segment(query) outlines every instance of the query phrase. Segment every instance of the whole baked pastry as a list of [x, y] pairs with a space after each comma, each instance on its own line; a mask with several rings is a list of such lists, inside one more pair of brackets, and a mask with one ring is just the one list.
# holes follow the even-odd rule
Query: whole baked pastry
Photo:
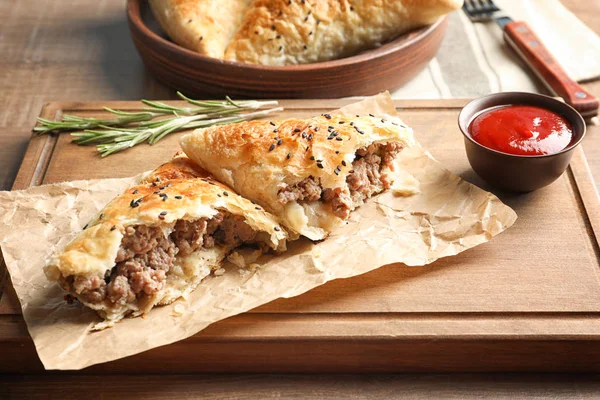
[[99, 328], [106, 327], [127, 316], [133, 317], [145, 314], [155, 306], [168, 304], [192, 291], [202, 280], [220, 267], [224, 258], [235, 249], [243, 245], [257, 247], [256, 251], [263, 249], [285, 250], [287, 234], [272, 216], [228, 188], [210, 178], [207, 173], [196, 166], [186, 157], [177, 157], [152, 173], [143, 181], [114, 199], [61, 251], [51, 257], [44, 271], [48, 278], [59, 283], [61, 287], [85, 305], [95, 310], [105, 321]]
[[241, 62], [276, 66], [319, 62], [346, 57], [379, 45], [415, 28], [431, 24], [443, 15], [461, 7], [463, 0], [218, 0], [150, 0], [153, 12], [172, 40], [184, 47], [212, 57]]
[[362, 204], [366, 199], [391, 187], [394, 181], [395, 158], [402, 149], [415, 143], [412, 130], [395, 117], [384, 118], [366, 115], [349, 118], [335, 115], [324, 114], [310, 119], [293, 119], [269, 121], [259, 120], [199, 129], [182, 137], [181, 146], [187, 155], [219, 180], [233, 188], [241, 195], [264, 207], [281, 219], [290, 231], [315, 240], [323, 239], [337, 226], [349, 217], [350, 212]]

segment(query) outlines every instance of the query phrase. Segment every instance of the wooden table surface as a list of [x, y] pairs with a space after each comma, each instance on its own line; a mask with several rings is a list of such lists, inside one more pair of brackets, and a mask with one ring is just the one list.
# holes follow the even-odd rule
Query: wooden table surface
[[[0, 190], [10, 190], [29, 138], [30, 130], [44, 102], [63, 100], [107, 100], [174, 99], [172, 91], [152, 78], [144, 68], [129, 38], [124, 0], [1, 0], [0, 5]], [[43, 375], [0, 377], [0, 398], [40, 397], [77, 398], [84, 396], [92, 398], [192, 398], [202, 393], [206, 398], [318, 398], [335, 396], [351, 398], [512, 398], [531, 397], [541, 399], [563, 397], [583, 399], [600, 397], [599, 376], [537, 375], [367, 375], [301, 376], [261, 375], [144, 376], [115, 377], [48, 373]], [[600, 1], [563, 0], [566, 6], [600, 35]], [[592, 126], [583, 146], [597, 185], [600, 181], [600, 126]], [[600, 79], [583, 85], [594, 95], [600, 96]]]

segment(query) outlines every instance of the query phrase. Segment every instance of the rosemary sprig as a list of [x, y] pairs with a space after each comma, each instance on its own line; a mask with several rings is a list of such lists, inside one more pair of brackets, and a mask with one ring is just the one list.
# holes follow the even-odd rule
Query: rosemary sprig
[[[104, 107], [105, 110], [118, 117], [111, 119], [86, 118], [70, 115], [64, 115], [60, 121], [38, 118], [39, 125], [32, 130], [37, 134], [44, 134], [52, 132], [81, 131], [72, 133], [74, 143], [81, 145], [95, 144], [102, 157], [107, 156], [134, 146], [140, 143], [147, 142], [152, 145], [171, 133], [183, 130], [238, 122], [258, 118], [273, 112], [282, 111], [281, 107], [271, 108], [258, 111], [252, 111], [265, 107], [277, 105], [277, 101], [258, 101], [252, 100], [235, 102], [228, 97], [223, 101], [200, 101], [191, 99], [178, 92], [179, 97], [195, 107], [178, 107], [157, 101], [141, 100], [149, 108], [136, 112], [128, 112]], [[159, 117], [165, 118], [154, 120]]]

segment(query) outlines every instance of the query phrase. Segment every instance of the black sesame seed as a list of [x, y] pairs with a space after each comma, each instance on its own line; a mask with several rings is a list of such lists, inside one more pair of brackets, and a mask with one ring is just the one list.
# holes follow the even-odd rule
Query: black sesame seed
[[331, 133], [332, 137], [333, 135], [334, 137], [339, 135], [339, 132], [335, 131], [332, 131]]
[[270, 121], [269, 124], [273, 126], [277, 126], [276, 125], [274, 122]]
[[357, 113], [356, 116], [357, 118], [360, 117]]
[[323, 116], [327, 119], [331, 119], [332, 118], [330, 114], [323, 114]]
[[304, 50], [307, 50], [307, 45], [304, 45]]
[[211, 185], [215, 185], [215, 183], [213, 182], [207, 182]]
[[156, 182], [160, 182], [161, 180], [158, 176], [155, 180]]
[[282, 51], [283, 50], [283, 46], [280, 46], [279, 49], [279, 51]]
[[309, 36], [313, 35], [313, 31], [310, 31], [309, 34]]
[[288, 159], [290, 159], [292, 155], [292, 153], [288, 153], [286, 157]]
[[159, 219], [164, 220], [166, 215], [167, 215], [167, 212], [166, 211], [162, 211], [158, 216]]
[[346, 122], [344, 121], [339, 121], [338, 124], [343, 124]]
[[308, 21], [309, 17], [310, 16], [306, 16], [304, 20], [305, 22]]
[[257, 31], [253, 32], [256, 34], [259, 34], [259, 32]]
[[83, 230], [87, 229], [89, 224], [87, 224], [82, 228]]
[[318, 126], [313, 129], [315, 130], [313, 131], [318, 132], [320, 128]]
[[337, 165], [339, 166], [336, 166], [335, 170], [340, 171], [341, 171], [341, 166]]
[[116, 227], [114, 224], [110, 229], [110, 231], [114, 231], [116, 228]]
[[173, 197], [176, 199], [182, 199], [182, 196], [178, 195]]
[[341, 163], [344, 167], [347, 165], [345, 161], [343, 159]]
[[158, 196], [162, 197], [162, 200], [165, 201], [168, 199], [168, 195], [163, 193]]
[[281, 139], [280, 138], [277, 142], [278, 147], [279, 146], [283, 144], [281, 143], [283, 143]]
[[386, 120], [382, 118], [381, 121], [382, 123], [386, 123]]
[[275, 144], [273, 144], [269, 147], [269, 151], [270, 151], [274, 150], [275, 146]]
[[318, 168], [323, 169], [324, 168], [322, 164], [318, 163], [317, 166]]
[[274, 229], [276, 231], [280, 231], [281, 229], [277, 226], [275, 226]]
[[257, 206], [256, 208], [255, 206], [255, 210], [259, 210], [260, 212], [261, 208]]
[[328, 130], [331, 131], [335, 129], [334, 126], [328, 126]]
[[314, 158], [316, 157], [312, 156], [311, 155], [310, 160], [314, 161], [316, 159]]
[[218, 197], [222, 197], [221, 194], [217, 194]]
[[341, 137], [336, 137], [337, 142], [338, 141], [342, 141], [344, 139]]
[[331, 140], [335, 137], [332, 135], [331, 135], [327, 137], [327, 140]]
[[320, 20], [317, 20], [316, 24], [318, 25], [322, 22]]
[[276, 30], [276, 26], [274, 25], [273, 24], [271, 28], [274, 32]]
[[335, 154], [339, 154], [339, 151], [335, 151]]
[[354, 126], [355, 130], [362, 135], [362, 134], [366, 133], [360, 129], [356, 126]]
[[224, 191], [223, 194], [225, 196], [229, 196], [229, 193], [226, 191]]
[[131, 193], [133, 194], [137, 194], [138, 192], [138, 190], [135, 190]]
[[152, 186], [155, 187], [157, 186], [157, 183], [156, 182], [152, 182]]
[[104, 215], [102, 212], [99, 216], [100, 221], [102, 218], [103, 220]]
[[309, 148], [309, 146], [307, 146], [305, 150], [305, 152], [308, 152]]
[[273, 131], [274, 133], [278, 133], [278, 129], [276, 127]]
[[353, 11], [354, 11], [354, 7], [352, 6], [350, 6], [350, 10]]
[[154, 191], [153, 194], [160, 194], [160, 191]]
[[158, 215], [167, 215], [167, 211], [163, 211]]
[[132, 200], [130, 203], [130, 207], [135, 208], [139, 206], [140, 204], [138, 203], [142, 200], [140, 199], [136, 199], [138, 200]]
[[192, 21], [192, 19], [190, 19], [189, 18], [188, 23], [191, 23]]
[[281, 39], [281, 35], [277, 35], [276, 38], [277, 39]]
[[337, 175], [339, 175], [339, 171], [337, 170], [338, 169], [334, 170], [334, 173]]
[[354, 122], [350, 122], [350, 126], [354, 126]]
[[294, 131], [296, 133], [301, 132], [301, 129], [299, 128], [295, 128]]
[[308, 15], [311, 15], [312, 14], [312, 10], [309, 10], [308, 13]]
[[307, 136], [306, 132], [302, 132], [302, 138], [306, 139], [307, 137]]
[[313, 139], [313, 135], [311, 132], [308, 136], [307, 140], [310, 141]]
[[368, 115], [371, 117], [376, 117], [374, 115], [369, 113]]
[[199, 39], [201, 42], [203, 40], [203, 36], [202, 35]]

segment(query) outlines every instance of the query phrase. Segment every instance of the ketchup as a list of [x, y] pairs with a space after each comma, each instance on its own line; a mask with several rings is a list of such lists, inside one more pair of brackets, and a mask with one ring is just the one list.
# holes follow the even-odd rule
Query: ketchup
[[558, 153], [569, 145], [573, 137], [572, 126], [561, 116], [545, 109], [533, 106], [517, 105], [510, 105], [493, 108], [483, 112], [473, 119], [469, 126], [469, 132], [475, 141], [488, 148], [502, 152], [518, 155], [541, 155]]

